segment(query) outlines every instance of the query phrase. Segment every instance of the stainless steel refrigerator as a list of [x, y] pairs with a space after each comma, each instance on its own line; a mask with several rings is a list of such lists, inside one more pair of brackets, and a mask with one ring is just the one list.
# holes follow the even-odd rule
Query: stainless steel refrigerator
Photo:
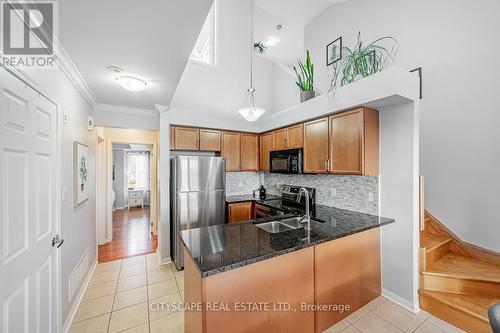
[[225, 159], [220, 157], [198, 156], [178, 156], [171, 159], [171, 190], [170, 203], [172, 234], [171, 240], [173, 259], [177, 268], [181, 269], [184, 265], [183, 249], [182, 242], [178, 235], [178, 231], [225, 223]]

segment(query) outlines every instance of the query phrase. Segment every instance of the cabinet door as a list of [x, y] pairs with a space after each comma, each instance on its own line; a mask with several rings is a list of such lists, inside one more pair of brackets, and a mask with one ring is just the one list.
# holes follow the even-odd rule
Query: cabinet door
[[381, 291], [380, 242], [379, 228], [369, 230], [332, 241], [323, 243], [315, 246], [315, 303], [320, 304], [350, 304], [350, 311], [316, 311], [316, 326], [317, 332], [322, 332], [377, 297]]
[[317, 120], [311, 121], [304, 124], [304, 160], [303, 164], [304, 173], [326, 173], [328, 169], [327, 167], [328, 153], [328, 135], [329, 133], [328, 128], [329, 122], [328, 118], [322, 118]]
[[281, 150], [286, 149], [286, 144], [287, 130], [285, 129], [280, 129], [282, 130], [277, 130], [273, 132], [274, 136], [274, 150]]
[[253, 202], [243, 202], [239, 203], [228, 204], [228, 222], [231, 223], [250, 220], [254, 218], [254, 206]]
[[269, 166], [270, 151], [273, 150], [273, 133], [265, 133], [260, 136], [260, 170], [263, 171], [269, 171], [269, 170], [270, 164]]
[[220, 131], [215, 130], [201, 129], [200, 130], [200, 150], [205, 151], [220, 151], [221, 149], [221, 135]]
[[241, 134], [236, 132], [222, 132], [222, 149], [221, 156], [226, 158], [226, 171], [240, 171], [241, 167], [240, 152], [240, 148]]
[[199, 150], [199, 129], [195, 128], [179, 127], [174, 127], [174, 137], [175, 149], [180, 150]]
[[170, 150], [175, 149], [175, 128], [174, 126], [170, 126]]
[[287, 128], [286, 148], [289, 149], [298, 148], [302, 148], [303, 146], [303, 124], [299, 124]]
[[243, 133], [241, 135], [241, 171], [259, 171], [259, 137], [257, 134]]
[[330, 172], [342, 174], [363, 174], [362, 164], [363, 156], [363, 109], [356, 109], [356, 110], [345, 112], [331, 116], [330, 119]]

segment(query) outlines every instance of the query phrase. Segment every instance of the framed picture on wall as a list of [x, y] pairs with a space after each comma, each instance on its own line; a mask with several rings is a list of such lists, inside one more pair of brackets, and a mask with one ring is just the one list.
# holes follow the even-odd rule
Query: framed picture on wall
[[74, 206], [76, 207], [84, 202], [88, 200], [88, 183], [89, 185], [88, 172], [89, 163], [88, 154], [88, 146], [81, 143], [74, 141], [74, 159], [73, 163], [74, 169], [74, 182], [73, 186], [74, 190]]
[[327, 45], [326, 50], [326, 60], [327, 66], [329, 66], [338, 61], [342, 59], [342, 37], [340, 37], [335, 40]]

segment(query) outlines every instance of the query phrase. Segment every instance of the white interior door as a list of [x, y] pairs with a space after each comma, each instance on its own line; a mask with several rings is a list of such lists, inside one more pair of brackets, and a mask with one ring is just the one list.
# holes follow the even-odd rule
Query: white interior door
[[52, 333], [58, 331], [57, 314], [57, 263], [56, 248], [51, 245], [57, 229], [57, 107], [30, 87], [4, 69], [0, 68], [0, 259], [0, 301], [1, 305], [0, 326], [3, 333]]

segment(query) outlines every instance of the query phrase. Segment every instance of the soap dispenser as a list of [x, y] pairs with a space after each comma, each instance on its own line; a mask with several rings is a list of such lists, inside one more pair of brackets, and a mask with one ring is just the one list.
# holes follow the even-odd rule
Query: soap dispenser
[[263, 185], [260, 185], [259, 190], [259, 197], [262, 201], [263, 200], [266, 198], [266, 190]]

